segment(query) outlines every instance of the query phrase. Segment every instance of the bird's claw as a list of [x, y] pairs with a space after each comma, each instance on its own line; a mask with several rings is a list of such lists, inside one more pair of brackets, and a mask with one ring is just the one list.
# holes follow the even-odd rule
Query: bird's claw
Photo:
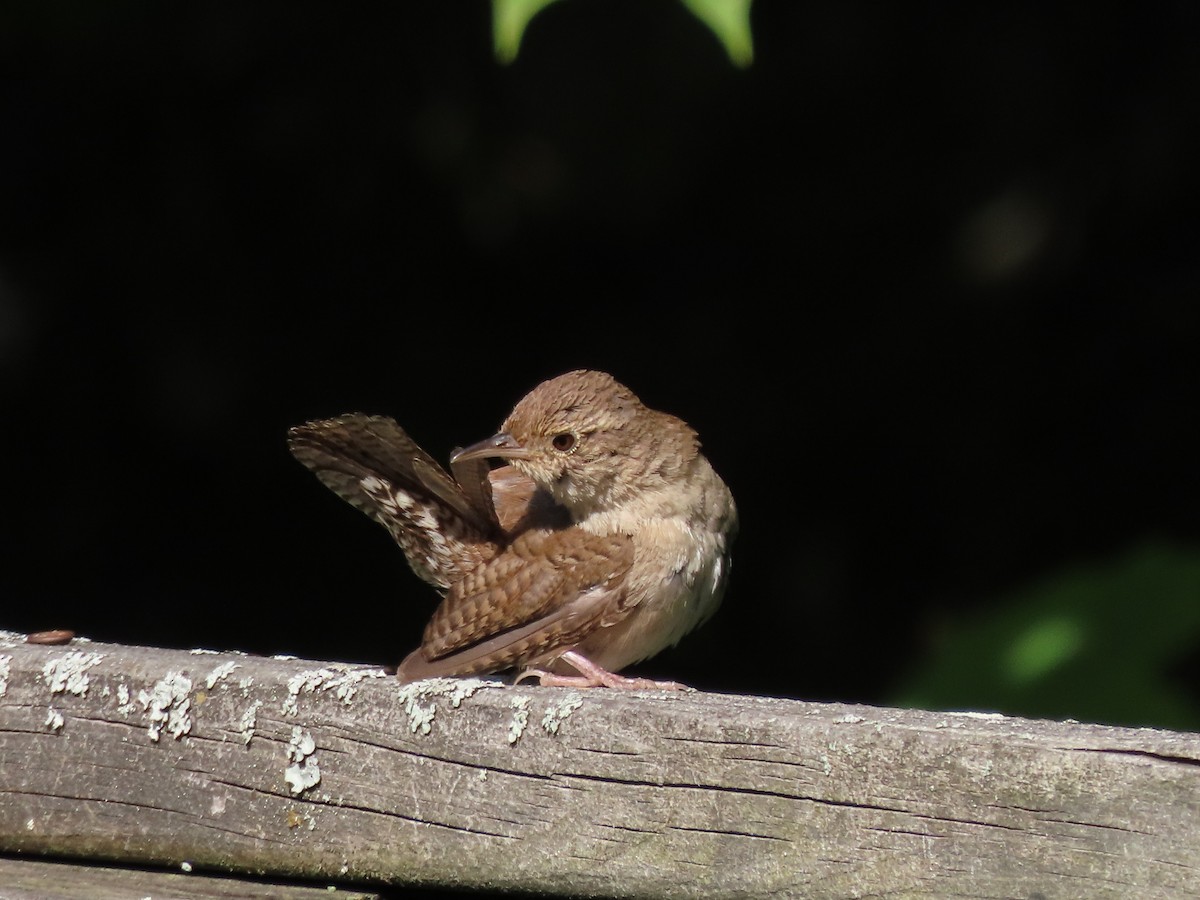
[[541, 686], [584, 688], [605, 687], [624, 690], [671, 691], [688, 690], [687, 686], [673, 681], [657, 681], [649, 679], [623, 676], [603, 668], [576, 651], [569, 651], [558, 657], [578, 671], [580, 675], [562, 675], [543, 669], [531, 667], [520, 672], [514, 680], [514, 685], [526, 679], [536, 678]]

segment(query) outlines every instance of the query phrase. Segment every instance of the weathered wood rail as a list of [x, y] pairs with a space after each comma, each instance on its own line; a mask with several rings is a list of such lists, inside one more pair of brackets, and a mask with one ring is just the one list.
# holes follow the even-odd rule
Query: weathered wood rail
[[1200, 735], [966, 714], [936, 713], [697, 693], [651, 694], [514, 687], [477, 681], [438, 681], [402, 687], [380, 670], [358, 666], [76, 642], [68, 646], [37, 646], [0, 631], [0, 852], [28, 861], [45, 854], [94, 864], [113, 862], [339, 883], [441, 885], [593, 896], [656, 897], [850, 897], [1179, 898], [1200, 896]]

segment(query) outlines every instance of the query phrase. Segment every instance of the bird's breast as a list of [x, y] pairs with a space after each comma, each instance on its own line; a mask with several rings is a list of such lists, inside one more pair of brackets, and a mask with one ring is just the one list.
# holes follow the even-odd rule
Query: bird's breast
[[715, 611], [721, 600], [727, 578], [730, 534], [727, 529], [676, 517], [631, 516], [618, 514], [592, 517], [579, 525], [599, 533], [623, 532], [633, 537], [636, 555], [626, 581], [626, 603], [634, 608], [627, 616], [611, 626], [601, 628], [578, 646], [582, 653], [613, 672], [647, 658], [676, 643]]

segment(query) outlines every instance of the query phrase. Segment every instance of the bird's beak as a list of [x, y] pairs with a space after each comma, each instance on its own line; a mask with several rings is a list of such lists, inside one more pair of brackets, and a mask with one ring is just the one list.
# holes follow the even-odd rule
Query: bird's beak
[[454, 464], [469, 460], [493, 458], [514, 459], [525, 459], [529, 457], [528, 451], [523, 447], [509, 434], [504, 431], [480, 442], [458, 450], [451, 455], [451, 463]]

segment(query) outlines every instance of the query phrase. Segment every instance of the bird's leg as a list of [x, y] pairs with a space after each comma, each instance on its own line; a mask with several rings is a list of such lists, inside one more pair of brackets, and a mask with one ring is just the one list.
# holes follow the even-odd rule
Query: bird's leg
[[577, 676], [559, 675], [542, 669], [528, 668], [522, 671], [514, 681], [514, 685], [527, 678], [537, 677], [540, 685], [581, 688], [604, 687], [631, 690], [683, 690], [687, 687], [675, 682], [626, 677], [609, 671], [594, 663], [586, 657], [574, 650], [570, 650], [557, 657], [581, 673]]

